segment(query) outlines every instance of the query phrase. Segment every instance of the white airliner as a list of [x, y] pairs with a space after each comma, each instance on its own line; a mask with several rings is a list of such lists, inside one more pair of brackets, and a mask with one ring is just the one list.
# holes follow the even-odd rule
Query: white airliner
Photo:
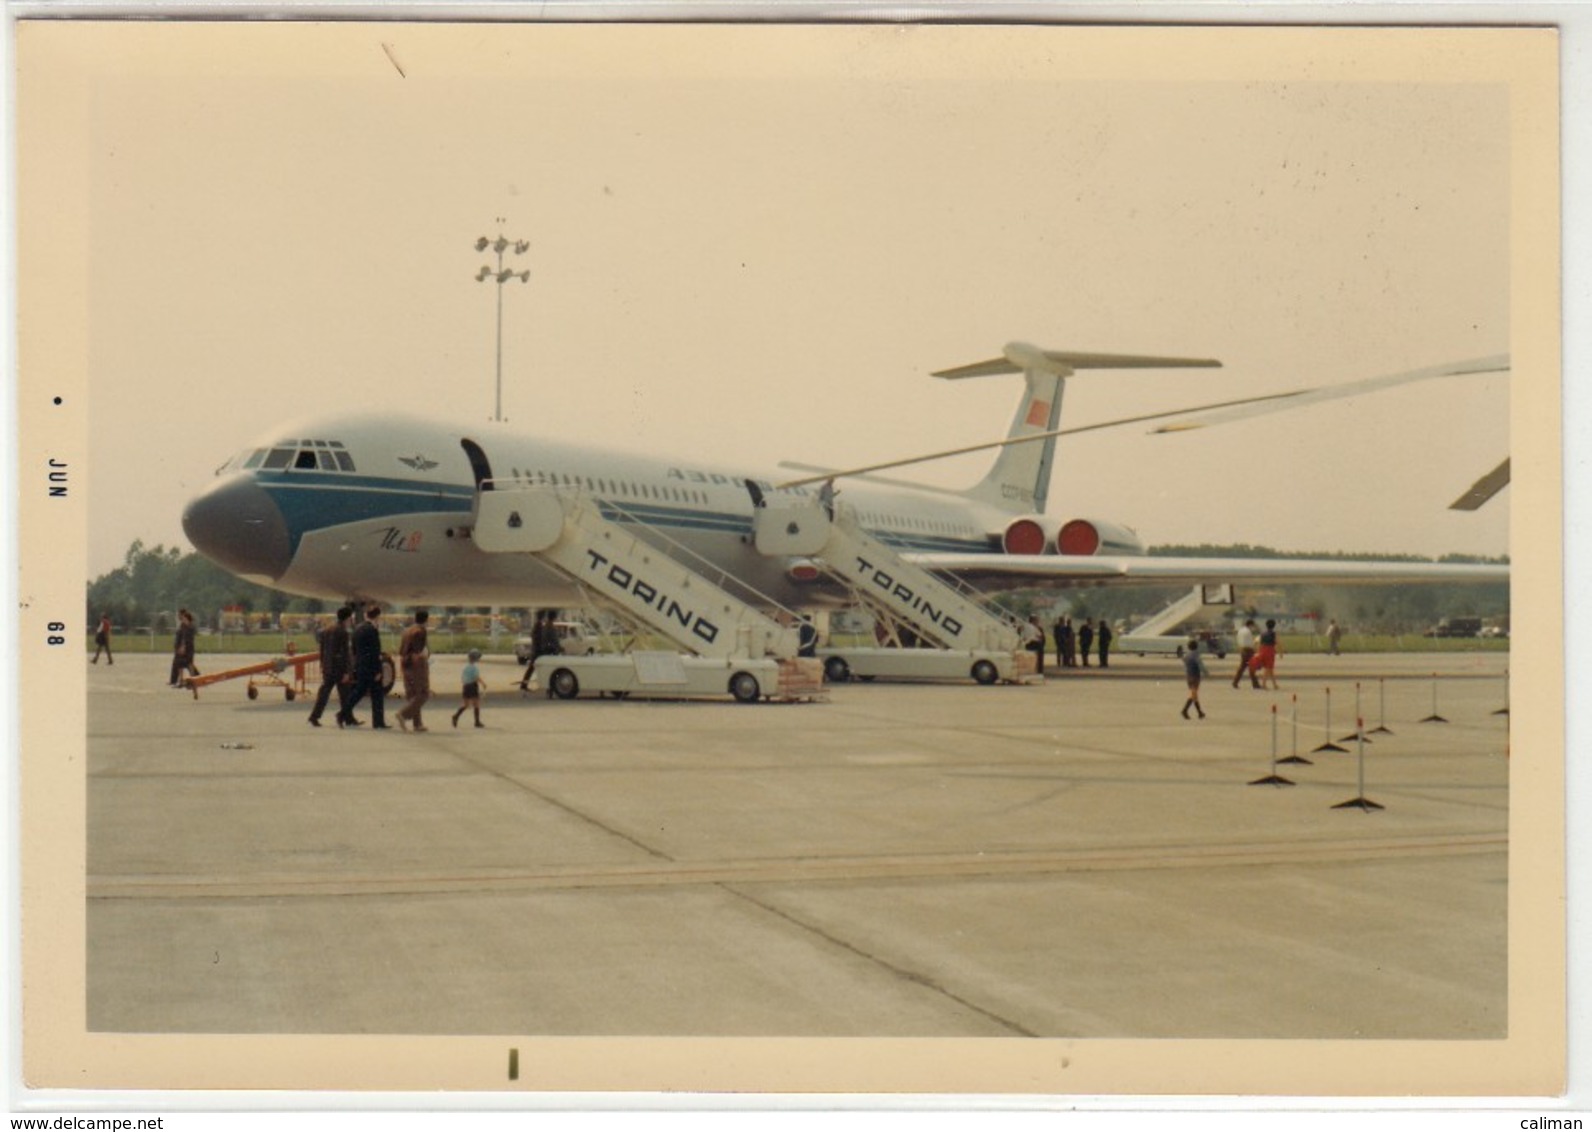
[[[810, 560], [761, 555], [751, 541], [755, 500], [793, 478], [787, 472], [715, 466], [693, 456], [672, 461], [576, 445], [521, 433], [500, 424], [449, 425], [433, 419], [360, 412], [316, 417], [274, 429], [219, 468], [215, 482], [184, 509], [183, 528], [198, 550], [238, 575], [292, 593], [329, 599], [373, 600], [392, 605], [570, 607], [585, 600], [574, 581], [533, 554], [488, 554], [471, 539], [476, 494], [534, 484], [561, 485], [587, 494], [612, 518], [658, 531], [787, 608], [832, 608], [848, 599]], [[947, 379], [1022, 372], [1027, 380], [1007, 437], [986, 476], [963, 492], [845, 473], [840, 496], [866, 530], [918, 565], [959, 576], [983, 589], [1112, 585], [1504, 581], [1508, 566], [1288, 559], [1222, 559], [1149, 556], [1135, 531], [1097, 518], [1049, 516], [1045, 505], [1066, 378], [1078, 370], [1218, 366], [1218, 361], [1049, 351], [1013, 343], [1000, 359], [941, 372]], [[782, 490], [810, 493], [822, 490], [808, 481]], [[1484, 372], [1472, 362], [1442, 373]]]

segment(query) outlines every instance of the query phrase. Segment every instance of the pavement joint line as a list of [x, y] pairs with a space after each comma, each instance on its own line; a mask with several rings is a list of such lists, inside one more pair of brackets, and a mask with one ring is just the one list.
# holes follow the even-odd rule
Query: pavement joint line
[[1206, 846], [1149, 846], [1136, 850], [1096, 850], [939, 856], [686, 862], [527, 870], [491, 870], [467, 875], [220, 878], [124, 876], [89, 876], [87, 886], [88, 899], [280, 897], [319, 897], [333, 895], [438, 895], [461, 892], [786, 883], [863, 882], [977, 876], [1332, 863], [1355, 860], [1463, 855], [1507, 851], [1506, 834], [1452, 834], [1406, 839], [1361, 839], [1353, 842]]
[[652, 857], [666, 862], [673, 860], [668, 855], [646, 844], [630, 834], [615, 828], [534, 787], [510, 774], [484, 764], [460, 752], [447, 751], [453, 758], [517, 789], [605, 833], [637, 848]]
[[989, 1020], [1020, 1037], [1036, 1037], [1040, 1035], [952, 991], [928, 976], [908, 969], [879, 955], [870, 952], [764, 900], [726, 884], [722, 888], [750, 904], [830, 944], [889, 972], [896, 977], [947, 999]]

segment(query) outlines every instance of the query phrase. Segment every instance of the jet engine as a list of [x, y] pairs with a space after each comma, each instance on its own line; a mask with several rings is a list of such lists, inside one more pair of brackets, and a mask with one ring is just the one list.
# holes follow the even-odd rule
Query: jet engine
[[1125, 526], [1105, 521], [1089, 519], [1072, 519], [1062, 525], [1056, 539], [1057, 552], [1061, 554], [1089, 556], [1102, 554], [1119, 555], [1144, 555], [1145, 548], [1135, 531]]
[[1135, 532], [1122, 525], [1094, 519], [1075, 519], [1064, 521], [1045, 515], [1025, 515], [1012, 520], [1002, 533], [1002, 548], [1005, 553], [1026, 555], [1049, 554], [1088, 556], [1102, 554], [1125, 555], [1142, 555], [1146, 550]]
[[1006, 554], [1025, 555], [1055, 554], [1057, 545], [1057, 538], [1062, 526], [1061, 520], [1046, 515], [1025, 515], [1014, 519], [1007, 525], [1002, 535], [1002, 549]]

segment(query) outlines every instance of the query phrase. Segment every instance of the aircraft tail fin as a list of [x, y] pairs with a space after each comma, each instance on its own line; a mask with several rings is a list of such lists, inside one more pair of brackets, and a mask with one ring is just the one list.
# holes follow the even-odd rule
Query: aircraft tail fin
[[[1046, 351], [1024, 343], [1009, 343], [1000, 358], [935, 372], [934, 376], [953, 379], [1020, 373], [1025, 376], [1025, 389], [1007, 434], [1009, 441], [1056, 431], [1059, 424], [1066, 379], [1080, 369], [1217, 367], [1221, 362], [1209, 359], [1169, 358], [1068, 351]], [[1049, 436], [1031, 443], [1010, 444], [1002, 448], [987, 475], [965, 492], [968, 497], [1016, 514], [1045, 512], [1057, 438]]]

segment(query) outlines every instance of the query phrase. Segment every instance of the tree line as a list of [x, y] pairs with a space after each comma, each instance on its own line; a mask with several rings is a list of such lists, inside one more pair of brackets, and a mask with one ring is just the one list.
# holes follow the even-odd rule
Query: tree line
[[221, 608], [237, 605], [248, 611], [267, 611], [278, 615], [290, 609], [319, 612], [324, 604], [300, 598], [236, 577], [196, 552], [162, 546], [148, 547], [136, 539], [126, 551], [122, 565], [87, 583], [87, 625], [95, 625], [102, 614], [108, 614], [117, 629], [171, 629], [177, 609], [188, 608], [202, 625], [212, 623]]
[[[85, 625], [93, 626], [105, 612], [119, 629], [170, 630], [179, 607], [191, 610], [201, 625], [211, 625], [223, 607], [240, 607], [247, 613], [323, 613], [329, 606], [319, 599], [298, 597], [236, 577], [198, 553], [135, 541], [127, 550], [122, 565], [88, 583]], [[1310, 614], [1324, 621], [1331, 616], [1361, 632], [1419, 633], [1444, 616], [1471, 616], [1506, 621], [1509, 613], [1508, 583], [1454, 584], [1247, 587], [1239, 592], [1238, 612]], [[1000, 606], [1025, 617], [1032, 612], [1047, 615], [1059, 605], [1066, 605], [1073, 616], [1130, 622], [1153, 614], [1189, 592], [1187, 586], [1025, 590], [999, 597]], [[1247, 544], [1208, 546], [1157, 546], [1149, 554], [1191, 557], [1296, 557], [1422, 561], [1418, 556], [1323, 553], [1295, 554]], [[1437, 561], [1507, 563], [1507, 559], [1448, 555]], [[1220, 607], [1212, 607], [1211, 617], [1220, 617]]]

